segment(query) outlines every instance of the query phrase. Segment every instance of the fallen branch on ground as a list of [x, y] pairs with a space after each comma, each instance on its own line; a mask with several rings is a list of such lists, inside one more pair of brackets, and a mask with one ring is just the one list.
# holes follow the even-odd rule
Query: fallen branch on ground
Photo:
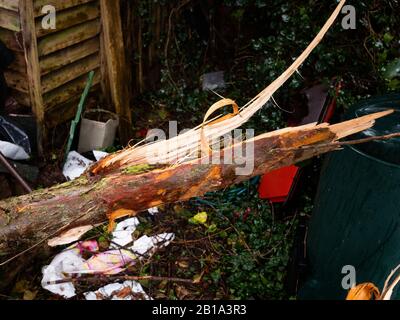
[[[33, 246], [46, 245], [46, 240], [73, 228], [104, 223], [116, 211], [122, 208], [133, 215], [162, 204], [188, 200], [244, 181], [272, 170], [296, 163], [339, 148], [338, 139], [372, 127], [375, 119], [385, 116], [393, 111], [386, 111], [330, 126], [326, 124], [317, 125], [313, 124], [295, 128], [289, 128], [261, 135], [255, 138], [224, 150], [220, 155], [220, 164], [212, 164], [209, 160], [214, 156], [195, 160], [172, 167], [142, 165], [130, 167], [121, 170], [115, 169], [105, 175], [94, 175], [90, 172], [74, 181], [19, 197], [0, 202], [0, 256], [5, 258], [16, 255]], [[251, 174], [244, 176], [236, 175], [236, 170], [242, 165], [232, 164], [223, 164], [225, 153], [233, 153], [234, 148], [241, 148], [246, 151], [249, 143], [254, 145], [254, 158], [246, 160], [254, 162], [254, 169]], [[313, 148], [303, 148], [310, 145]], [[206, 160], [211, 163], [205, 165]]]

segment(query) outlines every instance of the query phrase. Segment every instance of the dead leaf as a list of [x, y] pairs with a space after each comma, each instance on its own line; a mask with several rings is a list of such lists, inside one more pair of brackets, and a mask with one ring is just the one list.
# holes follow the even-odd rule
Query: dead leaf
[[186, 261], [178, 261], [177, 264], [180, 268], [185, 269], [189, 268], [189, 263]]
[[97, 301], [98, 300], [105, 300], [105, 296], [98, 292], [96, 293], [95, 293]]
[[168, 282], [169, 281], [165, 280], [159, 283], [161, 284], [158, 285], [158, 289], [161, 291], [165, 289], [167, 287], [168, 283]]
[[203, 270], [201, 274], [196, 275], [193, 279], [193, 284], [200, 284], [202, 280], [202, 278], [203, 278], [206, 271], [207, 270]]
[[165, 294], [161, 293], [157, 293], [154, 298], [156, 299], [154, 300], [159, 300], [166, 299], [167, 297]]
[[53, 247], [65, 245], [78, 241], [85, 234], [89, 231], [93, 229], [93, 226], [89, 225], [87, 226], [83, 226], [72, 229], [62, 234], [58, 237], [52, 239], [48, 241], [48, 246]]
[[124, 288], [118, 292], [117, 293], [113, 293], [113, 297], [115, 295], [117, 298], [124, 299], [132, 295], [132, 289], [130, 287], [126, 287]]
[[14, 293], [21, 295], [22, 295], [23, 300], [30, 301], [35, 299], [38, 293], [38, 291], [37, 290], [33, 290], [30, 282], [26, 280], [21, 280], [17, 282], [14, 287], [13, 292]]
[[190, 292], [185, 288], [180, 286], [176, 286], [175, 290], [176, 294], [179, 299], [179, 300], [183, 300], [190, 295]]
[[35, 300], [35, 299], [37, 295], [38, 291], [33, 291], [27, 290], [24, 292], [23, 299], [23, 300], [27, 301], [31, 301]]
[[27, 280], [21, 280], [17, 282], [14, 287], [13, 292], [18, 293], [24, 293], [28, 288], [30, 284]]
[[116, 220], [121, 218], [130, 217], [136, 216], [136, 212], [131, 210], [125, 209], [118, 209], [118, 210], [108, 213], [107, 216], [109, 219], [108, 233], [112, 233], [116, 226]]
[[379, 300], [380, 298], [380, 293], [378, 288], [372, 283], [364, 283], [359, 285], [358, 285], [350, 290], [347, 296], [346, 300], [372, 300], [374, 297], [374, 300]]

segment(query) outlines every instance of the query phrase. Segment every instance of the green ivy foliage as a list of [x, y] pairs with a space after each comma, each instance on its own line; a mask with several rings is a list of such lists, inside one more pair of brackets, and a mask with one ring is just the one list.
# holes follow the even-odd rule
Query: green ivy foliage
[[[163, 31], [162, 42], [158, 44], [160, 55], [161, 80], [157, 91], [148, 92], [139, 98], [145, 100], [157, 109], [160, 104], [167, 106], [170, 118], [179, 120], [186, 128], [200, 122], [205, 111], [219, 97], [209, 92], [203, 92], [201, 88], [201, 76], [206, 72], [224, 70], [227, 83], [226, 89], [219, 90], [219, 94], [236, 100], [242, 106], [281, 74], [306, 47], [320, 29], [337, 4], [336, 1], [301, 0], [294, 2], [282, 0], [225, 0], [204, 2], [192, 1], [181, 7], [182, 2], [178, 1], [169, 2], [169, 8], [180, 10], [171, 15], [171, 24], [167, 24]], [[399, 1], [347, 1], [356, 8], [357, 20], [356, 30], [344, 30], [341, 25], [342, 14], [326, 37], [300, 69], [300, 75], [295, 75], [274, 97], [283, 109], [290, 110], [300, 90], [319, 81], [330, 83], [333, 78], [342, 79], [344, 86], [339, 98], [339, 106], [345, 109], [359, 99], [370, 96], [400, 89], [400, 75], [396, 62], [400, 55], [400, 17], [394, 13], [400, 9]], [[262, 129], [262, 131], [273, 130], [284, 126], [285, 113], [269, 103], [248, 126]], [[190, 22], [192, 10], [200, 10], [206, 19], [207, 27], [210, 31], [210, 38], [206, 41], [202, 38], [199, 27]], [[147, 1], [139, 1], [141, 5], [137, 13], [145, 22], [151, 23], [153, 19]], [[145, 47], [151, 44], [153, 34], [144, 32], [143, 36]]]
[[211, 195], [208, 199], [216, 203], [216, 213], [213, 220], [220, 230], [234, 226], [234, 231], [221, 235], [217, 250], [224, 253], [217, 269], [214, 269], [215, 277], [220, 276], [225, 278], [231, 297], [239, 299], [288, 299], [284, 286], [286, 276], [287, 266], [289, 260], [294, 231], [297, 224], [297, 217], [289, 217], [285, 219], [277, 219], [272, 211], [268, 201], [259, 201], [257, 190], [257, 179], [230, 189], [224, 192]]

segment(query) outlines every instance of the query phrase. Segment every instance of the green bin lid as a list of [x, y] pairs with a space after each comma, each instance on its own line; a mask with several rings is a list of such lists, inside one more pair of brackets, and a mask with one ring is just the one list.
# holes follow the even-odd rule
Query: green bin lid
[[[400, 94], [392, 94], [365, 100], [351, 107], [348, 113], [346, 113], [346, 119], [350, 119], [390, 109], [396, 110], [393, 114], [377, 120], [374, 127], [357, 134], [350, 137], [351, 140], [356, 139], [361, 139], [376, 136], [381, 136], [390, 134], [400, 132]], [[391, 164], [400, 165], [400, 137], [384, 141], [375, 141], [353, 146], [353, 149], [363, 154]]]

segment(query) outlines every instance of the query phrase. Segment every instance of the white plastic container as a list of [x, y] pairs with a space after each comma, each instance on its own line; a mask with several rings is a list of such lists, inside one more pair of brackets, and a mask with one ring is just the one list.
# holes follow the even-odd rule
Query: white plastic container
[[92, 110], [86, 111], [82, 117], [80, 132], [78, 151], [80, 153], [107, 148], [113, 145], [115, 138], [117, 129], [119, 125], [119, 116], [107, 110], [97, 109]]

